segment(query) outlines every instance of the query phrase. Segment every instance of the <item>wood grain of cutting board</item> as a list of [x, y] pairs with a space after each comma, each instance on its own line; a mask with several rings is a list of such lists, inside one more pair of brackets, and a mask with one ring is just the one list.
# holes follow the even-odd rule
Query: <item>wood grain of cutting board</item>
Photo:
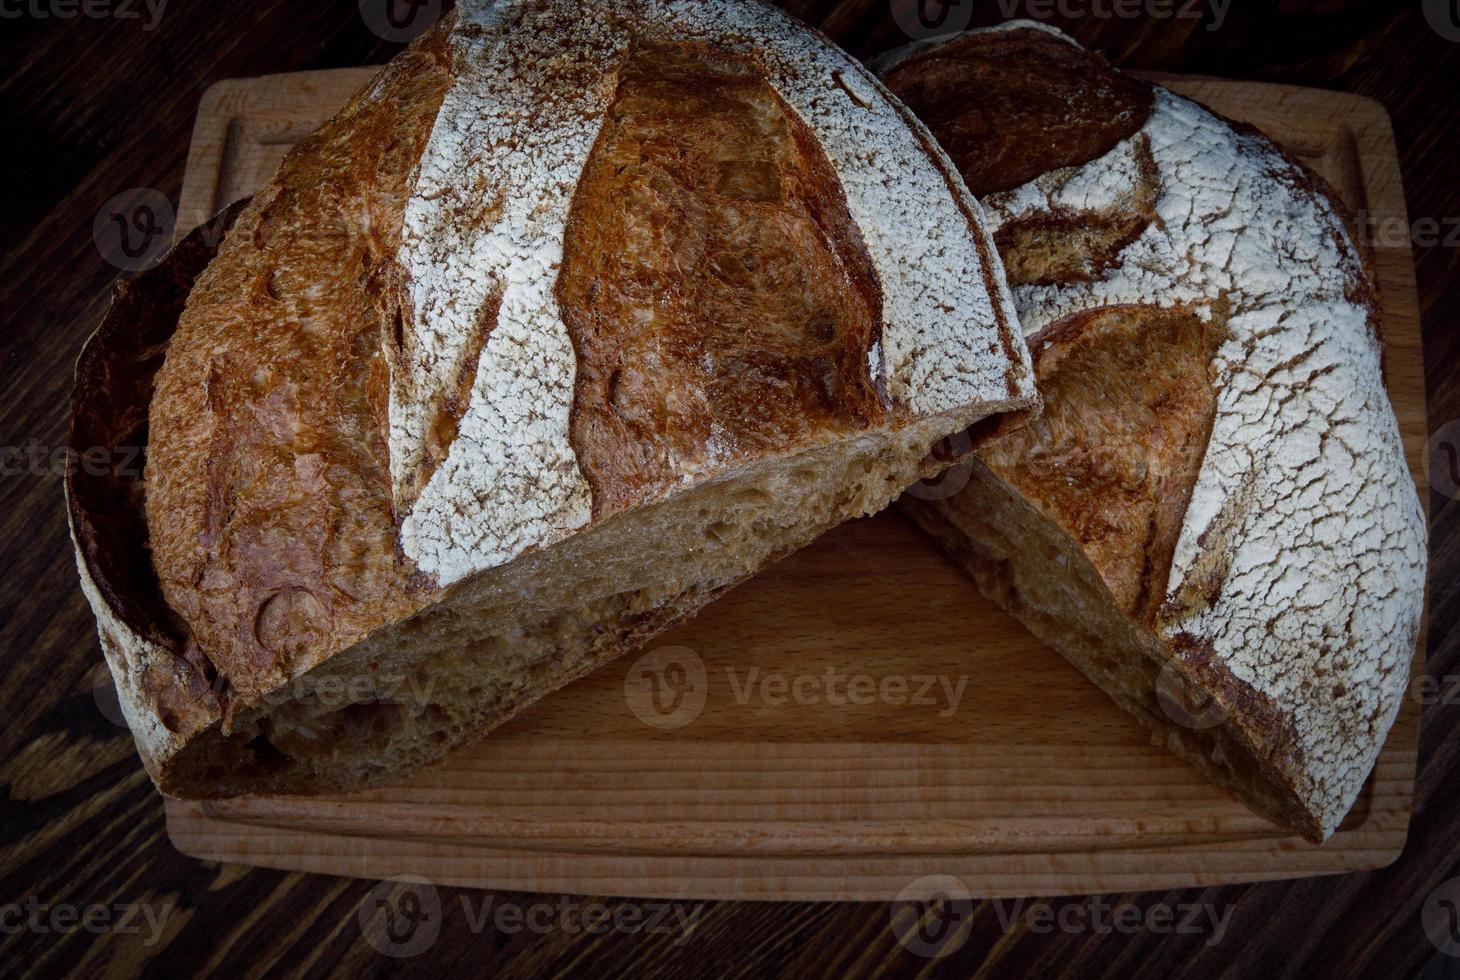
[[[954, 875], [978, 896], [1046, 895], [1175, 888], [1370, 869], [1392, 862], [1403, 848], [1409, 819], [1418, 733], [1419, 699], [1407, 699], [1363, 796], [1338, 833], [1321, 848], [1286, 834], [1246, 810], [1165, 750], [1093, 685], [988, 601], [910, 524], [888, 513], [842, 526], [738, 589], [656, 643], [551, 696], [484, 740], [398, 785], [350, 796], [166, 803], [169, 834], [179, 850], [202, 858], [353, 876], [420, 875], [436, 883], [531, 891], [707, 898], [879, 900], [928, 890], [923, 875]], [[1371, 229], [1409, 228], [1389, 117], [1377, 103], [1352, 95], [1216, 79], [1161, 79], [1229, 117], [1255, 124], [1322, 172]], [[225, 81], [208, 90], [200, 108], [179, 210], [182, 233], [265, 182], [289, 147], [333, 113], [373, 72], [352, 69]], [[1372, 249], [1384, 307], [1387, 378], [1416, 480], [1426, 491], [1421, 461], [1426, 425], [1417, 300], [1406, 233]], [[1422, 637], [1411, 677], [1422, 675]]]

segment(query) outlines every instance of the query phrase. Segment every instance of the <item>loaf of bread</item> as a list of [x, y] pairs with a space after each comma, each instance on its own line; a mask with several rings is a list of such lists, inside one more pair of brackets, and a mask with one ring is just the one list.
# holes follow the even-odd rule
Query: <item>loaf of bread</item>
[[1049, 27], [1017, 23], [899, 50], [873, 63], [886, 83], [929, 125], [987, 209], [1032, 354], [1046, 412], [1025, 428], [995, 423], [981, 441], [970, 485], [947, 501], [906, 500], [908, 509], [973, 575], [978, 585], [1211, 778], [1272, 820], [1318, 841], [1330, 835], [1356, 800], [1404, 696], [1423, 609], [1427, 530], [1380, 371], [1383, 350], [1374, 292], [1350, 230], [1323, 181], [1261, 137], [1163, 89], [1123, 74]]
[[124, 709], [148, 769], [164, 793], [195, 798], [350, 789], [401, 776], [502, 722], [523, 706], [631, 648], [839, 521], [880, 510], [909, 484], [949, 463], [930, 450], [984, 416], [1036, 406], [1032, 371], [979, 209], [927, 131], [863, 68], [817, 34], [756, 0], [713, 2], [472, 0], [384, 68], [340, 114], [300, 144], [240, 213], [216, 253], [194, 236], [161, 267], [125, 287], [79, 362], [72, 439], [77, 446], [147, 446], [142, 479], [72, 471], [67, 492], [80, 573]]

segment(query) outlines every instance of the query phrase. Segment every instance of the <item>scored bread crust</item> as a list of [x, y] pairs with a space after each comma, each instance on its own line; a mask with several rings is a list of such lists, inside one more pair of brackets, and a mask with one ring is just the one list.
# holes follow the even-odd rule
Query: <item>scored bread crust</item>
[[[887, 83], [940, 137], [990, 215], [1046, 402], [1045, 417], [1019, 432], [1005, 427], [981, 447], [974, 485], [949, 502], [908, 502], [915, 516], [974, 571], [979, 583], [1208, 774], [1266, 815], [1315, 839], [1327, 838], [1354, 803], [1401, 703], [1422, 617], [1426, 556], [1424, 519], [1383, 382], [1378, 305], [1342, 210], [1321, 180], [1254, 131], [1228, 122], [1187, 100], [1123, 74], [1051, 31], [1013, 25], [893, 53], [875, 62]], [[1193, 726], [1156, 702], [1163, 674], [1211, 697], [1224, 721]], [[1007, 128], [1051, 133], [1048, 143], [1013, 145]], [[1071, 582], [1063, 594], [1038, 580], [1052, 575]]]
[[[590, 6], [556, 0], [547, 3], [466, 5], [452, 39], [456, 73], [421, 161], [417, 186], [406, 208], [402, 258], [414, 313], [405, 317], [408, 386], [392, 386], [390, 447], [397, 500], [424, 483], [401, 524], [404, 551], [422, 570], [446, 584], [562, 538], [593, 520], [593, 496], [571, 448], [575, 353], [571, 333], [551, 301], [573, 196], [626, 63], [638, 47], [668, 43], [709, 46], [721, 54], [746, 58], [814, 139], [837, 179], [881, 296], [880, 341], [867, 352], [874, 382], [911, 414], [934, 414], [975, 399], [1019, 397], [1019, 377], [998, 359], [965, 359], [971, 338], [996, 346], [1009, 362], [1019, 361], [992, 256], [965, 229], [981, 219], [937, 149], [865, 71], [816, 34], [762, 4], [603, 0]], [[451, 450], [424, 480], [410, 470], [428, 423], [430, 395], [454, 384], [457, 355], [487, 310], [495, 315]], [[673, 484], [705, 477], [735, 462], [736, 446], [709, 445], [701, 458], [679, 460]], [[525, 363], [532, 363], [530, 388], [502, 398]], [[987, 324], [979, 339], [958, 334], [949, 324]], [[483, 219], [463, 224], [461, 213], [484, 210]]]
[[[929, 134], [862, 68], [814, 32], [753, 0], [708, 4], [602, 1], [465, 3], [390, 64], [336, 117], [294, 149], [247, 206], [194, 286], [135, 290], [97, 335], [124, 338], [146, 294], [148, 319], [173, 324], [148, 410], [145, 515], [92, 522], [81, 472], [67, 478], [82, 578], [141, 753], [163, 791], [188, 796], [320, 791], [388, 779], [432, 759], [669, 624], [839, 520], [880, 509], [907, 483], [947, 463], [927, 455], [934, 443], [991, 413], [1035, 408], [1032, 370], [980, 211]], [[382, 676], [391, 669], [415, 681], [450, 677], [450, 689], [386, 711], [374, 687], [342, 713], [298, 695], [298, 681]], [[168, 613], [154, 629], [134, 618], [156, 602], [144, 577], [119, 588], [90, 556], [141, 537]], [[676, 99], [743, 130], [743, 140], [717, 142], [672, 115]], [[134, 353], [122, 342], [91, 346], [83, 357], [120, 373]], [[764, 241], [803, 242], [804, 267], [765, 260]], [[618, 214], [593, 207], [606, 188], [641, 198]], [[76, 418], [107, 412], [78, 376]], [[645, 552], [656, 532], [686, 555], [661, 562]], [[753, 335], [730, 337], [720, 313], [757, 327]]]

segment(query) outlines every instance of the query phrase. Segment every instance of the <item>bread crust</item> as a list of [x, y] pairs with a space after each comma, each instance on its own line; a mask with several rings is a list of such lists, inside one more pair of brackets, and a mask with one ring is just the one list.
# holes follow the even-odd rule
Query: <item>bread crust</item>
[[432, 598], [433, 591], [398, 553], [385, 455], [383, 346], [398, 305], [392, 283], [394, 254], [411, 175], [448, 82], [444, 32], [423, 37], [389, 65], [339, 114], [289, 153], [274, 179], [256, 194], [190, 292], [151, 399], [146, 499], [152, 554], [164, 597], [226, 681], [231, 704], [255, 704], [265, 692]]
[[[824, 429], [850, 431], [881, 423], [907, 407], [893, 404], [882, 378], [867, 367], [881, 345], [883, 299], [878, 278], [832, 169], [815, 138], [748, 59], [696, 45], [638, 45], [627, 62], [574, 198], [556, 294], [579, 364], [571, 427], [573, 450], [591, 488], [595, 518], [667, 492], [686, 471], [713, 469], [767, 453], [782, 453]], [[681, 289], [673, 287], [686, 267], [712, 270]], [[655, 234], [661, 227], [684, 227], [686, 233], [672, 238]], [[666, 185], [692, 192], [670, 195]]]
[[[156, 267], [118, 285], [103, 320], [80, 354], [76, 365], [65, 489], [68, 519], [82, 589], [97, 618], [100, 645], [114, 679], [119, 702], [149, 772], [160, 783], [167, 763], [193, 735], [219, 722], [224, 709], [213, 666], [190, 639], [187, 628], [165, 602], [152, 565], [141, 481], [148, 428], [147, 413], [155, 378], [194, 280], [216, 253], [217, 244], [243, 208], [241, 202], [184, 238]], [[80, 460], [100, 449], [106, 450], [112, 464], [104, 469], [82, 466]]]
[[[87, 528], [107, 516], [72, 497], [80, 571], [148, 767], [165, 791], [204, 795], [252, 790], [313, 791], [400, 771], [385, 763], [348, 768], [312, 761], [275, 780], [277, 746], [258, 745], [248, 775], [228, 771], [248, 748], [216, 741], [234, 731], [269, 733], [272, 698], [348, 653], [367, 674], [430, 621], [449, 634], [458, 603], [510, 607], [516, 598], [483, 593], [479, 581], [657, 505], [752, 474], [771, 484], [777, 462], [886, 448], [834, 493], [815, 472], [796, 478], [834, 501], [836, 520], [881, 507], [917, 470], [928, 445], [987, 414], [1037, 406], [1030, 365], [980, 212], [927, 132], [864, 70], [824, 39], [756, 0], [713, 3], [467, 1], [383, 70], [342, 112], [296, 148], [241, 213], [215, 257], [201, 265], [191, 244], [171, 257], [151, 311], [167, 353], [159, 370], [129, 387], [130, 412], [149, 397], [145, 513], [125, 547], [151, 550], [150, 607], [123, 602]], [[667, 626], [824, 525], [808, 518], [737, 554], [723, 548], [713, 582], [650, 584], [604, 598], [613, 623], [556, 622], [534, 597], [535, 651], [581, 634], [595, 645], [581, 672]], [[717, 159], [728, 143], [682, 141], [637, 184], [613, 185], [617, 145], [666, 138], [668, 106], [651, 98], [669, 74], [740, 133], [750, 159]], [[575, 675], [547, 666], [482, 710], [415, 705], [439, 737], [409, 758], [430, 759]], [[657, 289], [597, 260], [634, 249], [639, 232], [651, 247], [701, 234], [720, 254], [661, 264]], [[673, 198], [652, 221], [619, 225], [597, 197], [628, 186]], [[122, 303], [87, 355], [121, 372], [131, 352], [102, 341], [145, 314]], [[335, 720], [360, 734], [393, 712], [362, 710]], [[775, 245], [809, 256], [800, 268], [769, 268]], [[87, 380], [78, 379], [78, 415], [100, 412]], [[686, 342], [674, 359], [658, 360], [676, 333]], [[203, 742], [186, 776], [173, 764]], [[151, 608], [166, 634], [132, 611]], [[644, 120], [625, 109], [632, 99], [648, 105]]]
[[[452, 35], [456, 77], [420, 165], [416, 191], [407, 207], [402, 261], [411, 283], [411, 314], [405, 321], [409, 385], [392, 387], [390, 454], [397, 500], [411, 500], [402, 515], [402, 549], [425, 573], [445, 585], [581, 530], [593, 521], [593, 495], [572, 450], [578, 350], [553, 296], [574, 194], [635, 47], [675, 42], [745, 59], [820, 145], [881, 292], [880, 337], [867, 355], [867, 383], [885, 388], [891, 405], [919, 415], [947, 410], [972, 398], [1027, 399], [1032, 391], [1027, 361], [977, 206], [927, 131], [864, 70], [819, 35], [760, 2], [699, 3], [598, 0], [590, 6], [555, 1], [467, 6], [465, 28]], [[426, 477], [411, 466], [430, 415], [421, 408], [433, 393], [458, 386], [454, 365], [496, 292], [502, 296], [465, 411], [454, 426], [456, 448]], [[734, 461], [728, 457], [702, 465], [688, 458], [662, 487], [702, 479]], [[487, 119], [491, 153], [472, 150], [477, 118]], [[696, 208], [669, 208], [688, 239]], [[532, 380], [512, 398], [488, 398], [526, 376]], [[969, 360], [964, 353], [986, 343], [991, 356]], [[476, 188], [490, 189], [485, 210]]]
[[[1399, 707], [1422, 616], [1426, 556], [1424, 520], [1383, 383], [1377, 302], [1343, 212], [1322, 180], [1249, 127], [1234, 125], [1162, 88], [1127, 77], [1050, 31], [1019, 28], [971, 34], [890, 57], [886, 77], [893, 90], [937, 109], [934, 135], [949, 134], [982, 190], [1048, 404], [1046, 418], [1022, 431], [998, 430], [979, 453], [989, 468], [1073, 540], [1099, 573], [1106, 601], [1161, 642], [1172, 671], [1212, 696], [1282, 802], [1248, 801], [1315, 840], [1328, 836], [1354, 802]], [[1011, 154], [987, 106], [1004, 107], [1015, 129], [1049, 132], [1051, 143]], [[1009, 187], [979, 170], [979, 153], [986, 147], [1024, 182]], [[956, 501], [937, 509], [969, 536], [984, 533]], [[977, 106], [958, 96], [977, 80]], [[1087, 94], [1065, 91], [1078, 77]], [[1231, 776], [1239, 794], [1252, 787]]]
[[[976, 197], [1013, 189], [1055, 168], [1083, 164], [1102, 155], [1143, 127], [1151, 108], [1151, 87], [1138, 79], [1108, 70], [1104, 59], [1046, 28], [1027, 22], [1001, 29], [973, 31], [930, 44], [911, 45], [873, 61], [873, 67], [901, 100], [932, 130]], [[1031, 61], [1039, 63], [1039, 86], [1028, 85]], [[971, 90], [979, 93], [977, 100], [959, 96]]]

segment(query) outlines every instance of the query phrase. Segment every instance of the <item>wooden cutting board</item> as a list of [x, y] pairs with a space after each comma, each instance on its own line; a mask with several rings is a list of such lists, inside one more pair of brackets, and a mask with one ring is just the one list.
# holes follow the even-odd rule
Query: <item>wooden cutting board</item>
[[[180, 850], [202, 858], [354, 876], [421, 875], [437, 883], [533, 891], [712, 898], [891, 899], [925, 874], [952, 874], [979, 896], [1045, 895], [1172, 888], [1369, 869], [1394, 861], [1406, 838], [1416, 758], [1418, 699], [1407, 700], [1360, 802], [1338, 833], [1322, 848], [1287, 835], [1246, 810], [1166, 751], [1081, 675], [990, 603], [911, 525], [890, 513], [842, 526], [715, 604], [682, 629], [541, 702], [507, 727], [400, 785], [351, 796], [166, 804], [170, 836]], [[1387, 240], [1374, 253], [1385, 311], [1388, 380], [1416, 479], [1425, 488], [1421, 462], [1426, 423], [1417, 304], [1397, 157], [1388, 116], [1378, 104], [1357, 96], [1250, 83], [1175, 78], [1167, 83], [1232, 118], [1254, 123], [1314, 165]], [[289, 147], [334, 112], [372, 73], [355, 69], [226, 81], [209, 89], [200, 108], [179, 213], [183, 232], [265, 181]], [[1412, 676], [1422, 674], [1422, 640]]]

